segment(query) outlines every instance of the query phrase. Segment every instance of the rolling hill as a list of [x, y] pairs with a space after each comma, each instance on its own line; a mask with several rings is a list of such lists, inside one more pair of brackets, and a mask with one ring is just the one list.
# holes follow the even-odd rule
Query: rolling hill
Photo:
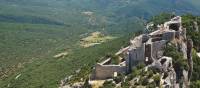
[[[200, 1], [194, 0], [1, 0], [0, 3], [0, 70], [0, 88], [8, 87], [25, 88], [54, 88], [58, 86], [61, 79], [74, 73], [75, 69], [87, 67], [88, 68], [92, 67], [99, 58], [107, 54], [115, 51], [119, 49], [128, 42], [128, 38], [130, 38], [134, 32], [144, 29], [143, 22], [153, 16], [161, 13], [162, 12], [176, 12], [176, 14], [181, 14], [190, 13], [196, 15], [200, 15]], [[78, 43], [84, 36], [81, 35], [98, 31], [110, 36], [120, 37], [109, 41], [99, 45], [87, 48], [82, 48]], [[58, 59], [53, 58], [54, 55], [63, 52], [69, 52], [69, 56]], [[20, 78], [15, 77], [21, 74]], [[86, 13], [92, 13], [90, 14], [84, 14]]]

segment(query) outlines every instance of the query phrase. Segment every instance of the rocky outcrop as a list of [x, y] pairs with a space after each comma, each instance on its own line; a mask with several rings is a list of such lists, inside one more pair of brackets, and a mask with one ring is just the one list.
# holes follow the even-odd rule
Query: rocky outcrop
[[[138, 36], [131, 40], [130, 41], [130, 45], [127, 47], [122, 49], [114, 55], [119, 55], [117, 56], [121, 58], [122, 62], [117, 65], [109, 64], [110, 60], [111, 59], [107, 59], [101, 63], [97, 63], [92, 74], [91, 75], [92, 80], [101, 79], [101, 80], [105, 80], [109, 78], [113, 78], [113, 77], [118, 75], [119, 74], [124, 74], [124, 73], [128, 74], [133, 71], [132, 70], [138, 63], [143, 62], [146, 64], [146, 71], [148, 71], [148, 69], [156, 69], [157, 73], [160, 77], [160, 82], [161, 83], [157, 82], [161, 86], [164, 88], [180, 88], [178, 87], [188, 88], [193, 69], [192, 53], [193, 43], [191, 39], [187, 39], [186, 33], [186, 29], [182, 27], [182, 20], [180, 16], [178, 16], [173, 18], [169, 21], [158, 27], [158, 30], [148, 34], [142, 34]], [[176, 68], [173, 63], [173, 59], [177, 59], [178, 58], [167, 57], [169, 56], [164, 56], [164, 50], [166, 46], [168, 43], [176, 45], [176, 47], [175, 47], [178, 52], [182, 53], [183, 57], [182, 59], [189, 61], [187, 62], [190, 69], [180, 69], [181, 67], [180, 66]], [[136, 78], [140, 80], [140, 77]], [[156, 80], [158, 81], [158, 77]]]
[[194, 23], [193, 30], [194, 28], [196, 32], [199, 32], [199, 27], [197, 22], [196, 21], [192, 23]]
[[192, 53], [193, 46], [193, 42], [190, 38], [187, 42], [187, 56], [189, 68], [188, 75], [188, 81], [189, 81], [192, 75], [193, 70], [193, 66]]

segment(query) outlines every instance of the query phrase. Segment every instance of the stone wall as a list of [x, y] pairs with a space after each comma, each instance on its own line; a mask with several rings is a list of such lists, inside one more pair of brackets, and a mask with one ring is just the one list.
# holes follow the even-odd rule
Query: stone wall
[[145, 47], [145, 64], [151, 64], [153, 62], [152, 53], [152, 45], [150, 44], [146, 44]]
[[171, 41], [171, 40], [175, 39], [175, 33], [176, 32], [173, 31], [169, 32], [163, 33], [162, 39], [165, 40]]
[[95, 79], [105, 79], [112, 78], [114, 74], [114, 72], [121, 73], [125, 73], [126, 71], [126, 67], [125, 66], [115, 65], [105, 65], [97, 64], [95, 68], [95, 71], [93, 75], [95, 75]]
[[167, 42], [170, 41], [174, 40], [175, 38], [180, 39], [181, 39], [180, 37], [181, 35], [185, 37], [186, 37], [186, 30], [182, 30], [181, 19], [179, 16], [172, 19], [170, 20], [172, 21], [165, 22], [164, 27], [161, 27], [160, 29], [153, 32], [149, 34], [143, 34], [136, 37], [132, 40], [130, 40], [130, 46], [127, 46], [129, 47], [123, 49], [116, 53], [116, 55], [120, 55], [118, 54], [123, 53], [126, 55], [124, 57], [125, 61], [125, 65], [106, 65], [107, 60], [103, 62], [105, 64], [97, 64], [94, 71], [95, 79], [105, 79], [113, 77], [114, 73], [114, 72], [121, 73], [130, 72], [132, 68], [138, 64], [140, 62], [149, 61], [151, 61], [147, 63], [150, 63], [162, 57], [164, 52], [163, 50], [165, 47]]
[[133, 67], [139, 63], [139, 62], [143, 62], [145, 59], [145, 44], [143, 43], [140, 47], [129, 49], [126, 60], [127, 69], [128, 73], [132, 68]]
[[131, 46], [130, 44], [131, 48], [134, 48], [141, 47], [141, 46], [143, 43], [143, 37], [144, 39], [143, 35], [141, 35], [136, 37], [135, 36], [134, 40], [130, 40]]
[[166, 45], [167, 40], [166, 42], [166, 40], [162, 40], [160, 41], [152, 42], [152, 58], [157, 59], [155, 58], [159, 58], [163, 56], [163, 50]]

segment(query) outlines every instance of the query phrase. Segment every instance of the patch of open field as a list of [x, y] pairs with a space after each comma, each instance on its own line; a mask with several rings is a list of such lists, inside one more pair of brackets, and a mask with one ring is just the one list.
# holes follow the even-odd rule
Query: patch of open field
[[97, 45], [102, 43], [116, 38], [117, 37], [110, 36], [106, 36], [100, 32], [94, 32], [89, 35], [89, 36], [82, 39], [81, 38], [80, 45], [80, 46], [84, 47], [84, 48], [92, 46]]

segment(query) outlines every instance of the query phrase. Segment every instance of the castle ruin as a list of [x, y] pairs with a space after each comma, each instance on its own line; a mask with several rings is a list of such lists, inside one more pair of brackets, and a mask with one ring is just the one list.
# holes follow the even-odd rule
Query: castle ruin
[[[189, 72], [186, 71], [182, 72], [186, 74], [183, 74], [185, 78], [183, 79], [187, 82], [190, 78], [193, 67], [192, 57], [191, 56], [191, 52], [193, 45], [192, 41], [191, 40], [187, 40], [186, 35], [186, 29], [182, 27], [182, 20], [180, 16], [178, 16], [173, 18], [169, 21], [164, 23], [164, 24], [158, 26], [158, 30], [155, 31], [148, 34], [142, 34], [138, 36], [137, 35], [134, 39], [130, 40], [130, 45], [120, 50], [115, 55], [119, 56], [123, 55], [124, 56], [119, 58], [121, 58], [121, 62], [119, 64], [115, 65], [110, 63], [111, 59], [112, 58], [109, 58], [104, 61], [100, 63], [97, 63], [91, 76], [91, 79], [100, 80], [108, 79], [109, 78], [113, 78], [117, 74], [121, 74], [130, 73], [132, 70], [138, 63], [143, 62], [147, 65], [151, 67], [159, 68], [161, 70], [165, 72], [169, 72], [168, 77], [164, 77], [166, 78], [161, 80], [166, 83], [164, 86], [170, 85], [174, 88], [177, 88], [178, 83], [177, 82], [177, 76], [172, 66], [172, 60], [173, 58], [165, 56], [163, 56], [164, 50], [165, 47], [167, 43], [171, 41], [175, 41], [177, 42], [178, 50], [182, 52], [184, 56], [188, 61], [189, 67]], [[187, 87], [187, 83], [185, 86], [184, 84], [183, 86]], [[170, 73], [169, 71], [168, 67], [169, 69], [170, 67]]]

